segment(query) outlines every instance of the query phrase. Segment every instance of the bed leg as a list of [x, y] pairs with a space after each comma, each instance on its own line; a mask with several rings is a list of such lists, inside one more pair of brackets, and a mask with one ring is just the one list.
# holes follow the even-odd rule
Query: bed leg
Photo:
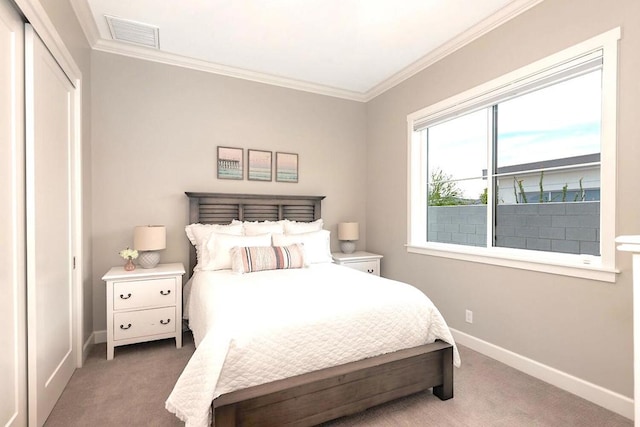
[[441, 385], [433, 387], [433, 394], [442, 400], [447, 400], [453, 398], [453, 346], [443, 350], [442, 366], [443, 382]]

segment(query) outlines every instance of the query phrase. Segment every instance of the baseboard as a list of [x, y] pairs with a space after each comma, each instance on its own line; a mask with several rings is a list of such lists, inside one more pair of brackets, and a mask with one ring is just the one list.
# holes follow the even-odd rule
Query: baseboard
[[93, 336], [94, 334], [95, 339], [94, 340], [94, 344], [104, 343], [107, 342], [107, 332], [106, 330], [102, 330], [100, 331], [94, 331]]
[[450, 329], [456, 342], [482, 354], [573, 394], [627, 418], [633, 420], [634, 416], [634, 403], [633, 399], [566, 373], [475, 337], [454, 329]]
[[83, 345], [82, 352], [82, 357], [83, 365], [86, 360], [88, 356], [95, 341], [95, 335], [96, 334], [92, 333], [90, 335], [84, 343]]

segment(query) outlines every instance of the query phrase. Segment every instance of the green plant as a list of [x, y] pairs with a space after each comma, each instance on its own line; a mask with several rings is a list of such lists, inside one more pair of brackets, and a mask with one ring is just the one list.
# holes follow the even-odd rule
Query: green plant
[[486, 187], [480, 195], [480, 203], [486, 205], [488, 202], [488, 190]]
[[432, 173], [429, 181], [428, 200], [429, 206], [438, 206], [457, 205], [464, 204], [462, 197], [462, 192], [458, 187], [456, 182], [452, 181], [452, 176], [443, 172], [441, 169], [437, 168]]
[[586, 195], [585, 191], [583, 187], [583, 177], [581, 177], [579, 181], [579, 190], [576, 194], [574, 198], [574, 202], [579, 201], [585, 201]]
[[[568, 190], [568, 182], [562, 188], [560, 196], [557, 195], [550, 199], [546, 197], [543, 183], [544, 177], [544, 171], [541, 170], [539, 182], [539, 194], [538, 201], [539, 203], [554, 202], [560, 197], [561, 201], [566, 202]], [[517, 203], [528, 203], [527, 197], [525, 191], [524, 192], [523, 180], [518, 180], [516, 176], [514, 176], [513, 188], [515, 201]], [[586, 193], [583, 187], [583, 178], [580, 178], [579, 183], [579, 190], [574, 197], [574, 202], [586, 200]]]
[[[524, 189], [523, 184], [523, 180], [518, 180], [516, 176], [514, 176], [514, 194], [516, 203], [528, 203], [528, 202]], [[517, 185], [520, 196], [520, 198], [518, 197], [518, 193], [516, 189], [516, 185]]]

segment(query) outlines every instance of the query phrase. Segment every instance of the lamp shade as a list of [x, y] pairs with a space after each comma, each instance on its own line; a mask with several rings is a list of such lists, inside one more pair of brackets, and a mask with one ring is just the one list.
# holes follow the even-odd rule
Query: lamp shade
[[347, 222], [343, 223], [338, 223], [338, 240], [354, 241], [359, 239], [359, 224], [356, 222]]
[[149, 225], [147, 226], [136, 226], [134, 230], [134, 249], [141, 251], [152, 251], [166, 249], [166, 228], [162, 225]]

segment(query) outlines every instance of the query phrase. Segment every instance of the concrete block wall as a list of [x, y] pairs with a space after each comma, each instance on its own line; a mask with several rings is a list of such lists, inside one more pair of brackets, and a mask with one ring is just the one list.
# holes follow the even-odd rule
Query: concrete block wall
[[433, 242], [452, 243], [474, 246], [486, 246], [486, 231], [487, 227], [486, 220], [486, 205], [457, 205], [455, 206], [430, 206], [427, 211], [428, 219], [428, 240]]
[[[496, 233], [496, 246], [577, 254], [599, 255], [600, 202], [572, 202], [536, 203], [499, 205], [497, 210]], [[486, 246], [486, 205], [459, 205], [457, 206], [432, 206], [428, 208], [428, 241], [462, 244], [472, 246]]]

